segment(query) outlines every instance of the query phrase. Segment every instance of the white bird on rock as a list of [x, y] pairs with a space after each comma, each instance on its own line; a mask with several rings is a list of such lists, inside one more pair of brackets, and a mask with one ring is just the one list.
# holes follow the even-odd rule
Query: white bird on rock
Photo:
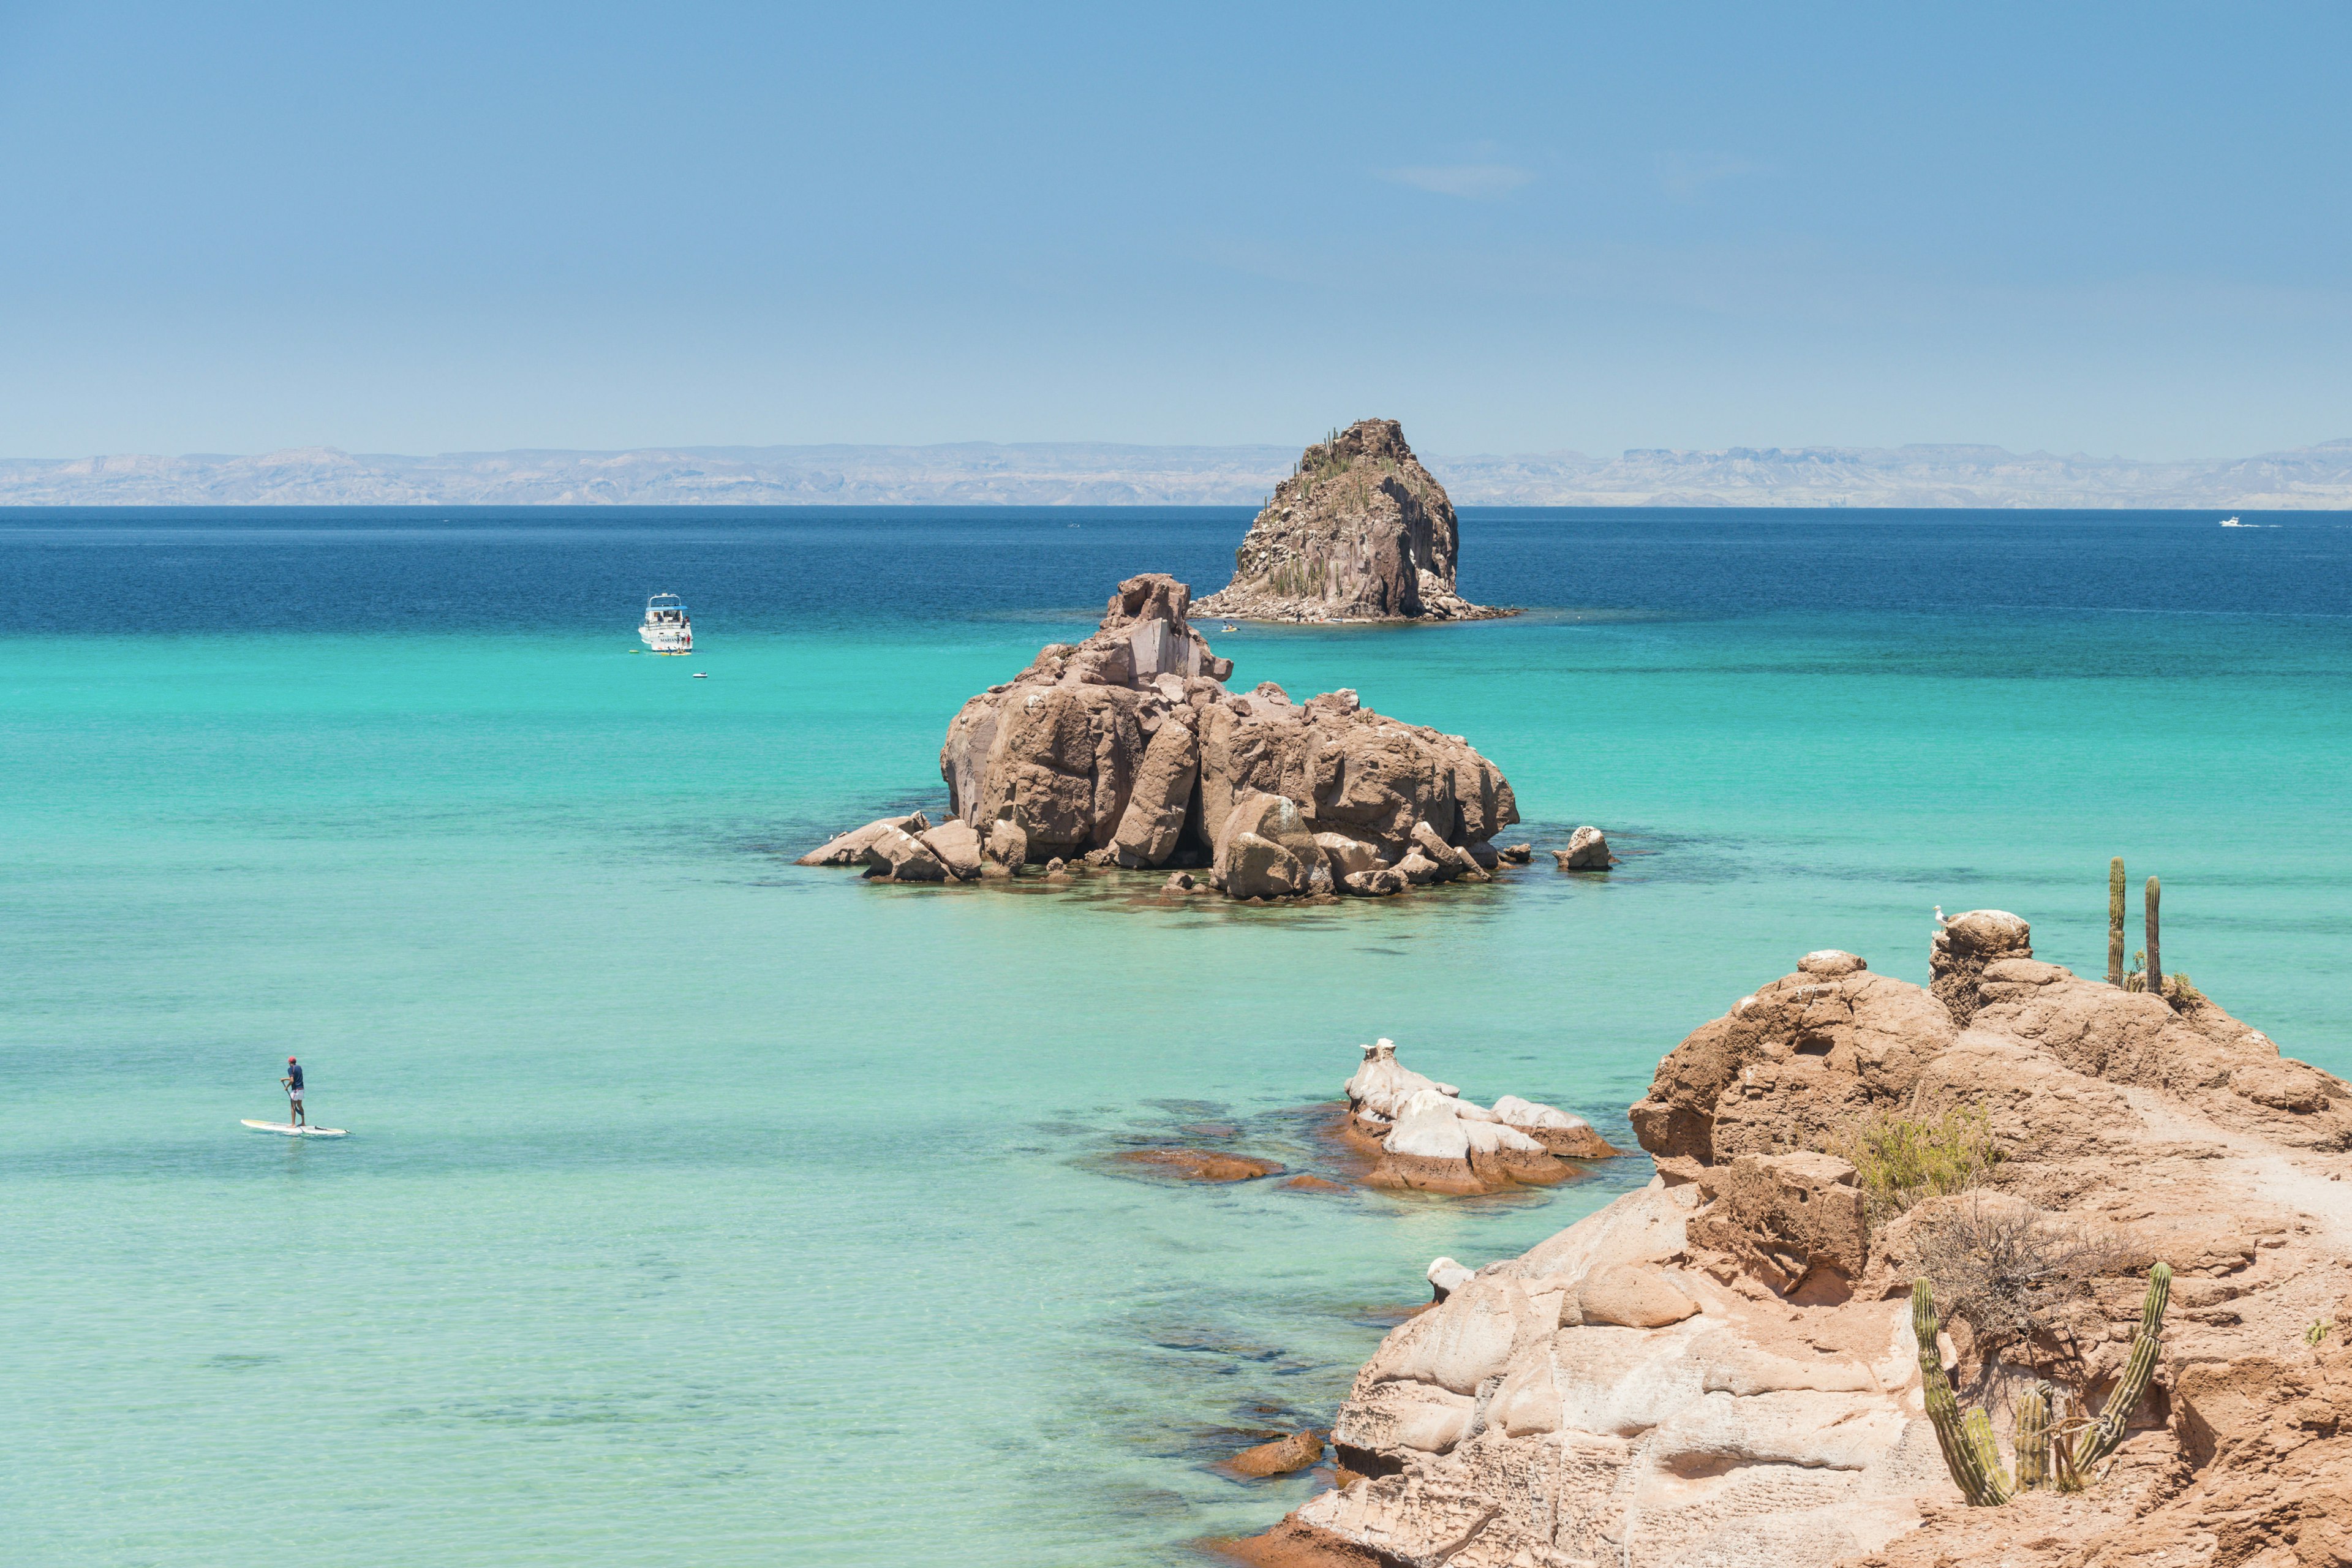
[[1939, 930], [1948, 926], [1948, 921], [1939, 903], [1934, 906], [1934, 917], [1936, 925]]

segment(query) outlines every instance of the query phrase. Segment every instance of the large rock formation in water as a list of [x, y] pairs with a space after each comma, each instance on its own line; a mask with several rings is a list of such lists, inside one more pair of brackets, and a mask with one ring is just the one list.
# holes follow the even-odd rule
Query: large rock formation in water
[[1363, 621], [1486, 618], [1510, 613], [1467, 604], [1454, 593], [1459, 543], [1455, 513], [1443, 488], [1414, 458], [1395, 420], [1362, 420], [1305, 451], [1297, 468], [1282, 481], [1255, 521], [1238, 552], [1233, 583], [1198, 606], [1202, 615], [1286, 621]]
[[[1654, 1568], [1936, 1568], [1977, 1561], [2044, 1568], [2172, 1563], [2311, 1568], [2352, 1563], [2352, 1085], [2281, 1056], [2272, 1041], [2202, 999], [2127, 993], [2027, 956], [2024, 921], [1985, 910], [1950, 922], [1967, 940], [1938, 943], [1938, 993], [1871, 973], [1851, 953], [1820, 952], [1696, 1032], [1664, 1059], [1632, 1121], [1660, 1177], [1521, 1256], [1439, 1279], [1444, 1302], [1396, 1329], [1359, 1374], [1332, 1434], [1349, 1477], [1235, 1552], [1258, 1563]], [[2070, 1420], [2104, 1413], [2132, 1355], [2148, 1268], [2161, 1259], [2177, 1270], [2150, 1384], [2130, 1405], [2121, 1445], [2082, 1491], [2024, 1490], [2004, 1507], [1965, 1507], [1927, 1417], [1907, 1294], [1915, 1274], [1934, 1277], [1946, 1307], [1935, 1354], [1963, 1403], [1990, 1408], [2002, 1463], [2013, 1467], [2014, 1405], [2038, 1384], [2058, 1390]], [[1874, 1208], [1854, 1167], [1825, 1148], [1873, 1112], [1933, 1119], [1953, 1110], [1981, 1117], [1999, 1155], [1982, 1189]], [[1958, 946], [2008, 949], [1979, 967], [1954, 956]]]
[[1496, 860], [1485, 841], [1518, 817], [1505, 777], [1462, 738], [1381, 717], [1344, 689], [1298, 703], [1271, 682], [1243, 694], [1226, 689], [1232, 661], [1218, 658], [1188, 619], [1189, 588], [1156, 573], [1122, 582], [1096, 634], [1078, 645], [1049, 644], [1019, 676], [970, 700], [950, 722], [940, 759], [953, 814], [978, 832], [992, 866], [1081, 858], [1128, 867], [1207, 866], [1211, 882], [1232, 897], [1276, 897], [1319, 891], [1395, 891], [1409, 880], [1483, 879]]

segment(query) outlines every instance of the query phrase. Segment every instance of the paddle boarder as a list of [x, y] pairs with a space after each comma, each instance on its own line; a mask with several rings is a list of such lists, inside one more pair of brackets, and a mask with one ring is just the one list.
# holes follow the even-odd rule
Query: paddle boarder
[[305, 1125], [303, 1069], [294, 1056], [289, 1056], [285, 1075], [281, 1079], [281, 1085], [285, 1088], [290, 1101], [292, 1124], [298, 1126]]

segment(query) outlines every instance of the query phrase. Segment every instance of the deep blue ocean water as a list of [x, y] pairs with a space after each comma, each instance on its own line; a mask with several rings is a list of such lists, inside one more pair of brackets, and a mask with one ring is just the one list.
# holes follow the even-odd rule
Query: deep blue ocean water
[[[0, 1348], [0, 1538], [23, 1563], [227, 1563], [296, 1550], [353, 1563], [1181, 1563], [1200, 1535], [1265, 1525], [1321, 1482], [1227, 1480], [1210, 1463], [1265, 1432], [1321, 1423], [1436, 1253], [1475, 1264], [1527, 1247], [1648, 1174], [1639, 1159], [1561, 1192], [1481, 1204], [1147, 1185], [1108, 1173], [1100, 1157], [1135, 1140], [1218, 1136], [1311, 1170], [1328, 1157], [1304, 1129], [1374, 1036], [1482, 1100], [1514, 1091], [1586, 1112], [1614, 1134], [1664, 1050], [1814, 946], [1924, 981], [1930, 908], [2004, 907], [2030, 918], [2042, 957], [2102, 968], [2107, 857], [2165, 878], [2166, 960], [2295, 1056], [2352, 1072], [2352, 1014], [2336, 974], [2352, 927], [2352, 517], [2294, 513], [2225, 531], [2209, 514], [1474, 510], [1464, 519], [1464, 593], [1531, 613], [1463, 627], [1207, 629], [1243, 686], [1354, 687], [1381, 711], [1465, 734], [1509, 774], [1538, 846], [1598, 822], [1626, 858], [1605, 880], [1532, 869], [1491, 889], [1298, 911], [1160, 905], [1145, 878], [1013, 889], [891, 889], [788, 864], [803, 847], [886, 809], [943, 804], [935, 753], [958, 703], [1091, 623], [1118, 578], [1150, 568], [1222, 584], [1245, 511], [1133, 510], [0, 512], [0, 580], [17, 612], [0, 644], [0, 1077], [6, 1323]], [[251, 1135], [289, 1050], [309, 1064], [315, 1113], [354, 1135], [334, 1145]], [[633, 654], [644, 596], [667, 589], [694, 606], [696, 658]]]

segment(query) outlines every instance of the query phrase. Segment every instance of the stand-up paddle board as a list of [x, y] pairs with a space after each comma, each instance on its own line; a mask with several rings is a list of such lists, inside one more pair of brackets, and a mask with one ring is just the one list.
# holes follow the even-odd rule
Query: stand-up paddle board
[[242, 1124], [252, 1129], [290, 1136], [308, 1136], [338, 1138], [347, 1135], [346, 1130], [243, 1119]]

